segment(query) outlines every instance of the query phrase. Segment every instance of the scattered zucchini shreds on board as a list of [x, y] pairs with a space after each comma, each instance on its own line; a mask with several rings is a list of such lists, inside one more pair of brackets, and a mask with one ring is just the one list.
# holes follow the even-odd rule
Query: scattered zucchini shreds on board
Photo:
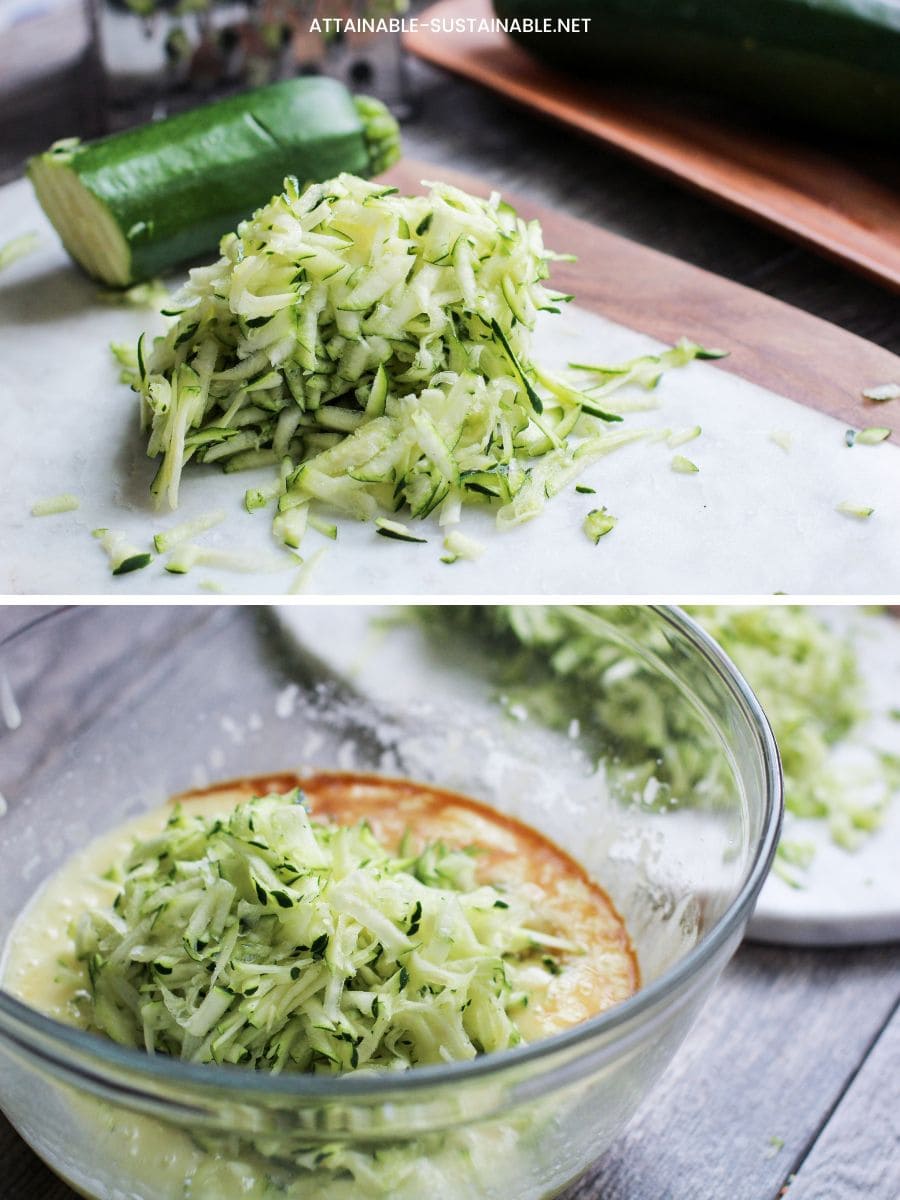
[[113, 575], [126, 574], [143, 568], [153, 561], [153, 554], [144, 552], [132, 544], [124, 533], [102, 527], [92, 531], [92, 536], [99, 541], [109, 560]]
[[702, 360], [718, 360], [729, 356], [730, 351], [718, 348], [707, 348], [691, 343], [687, 343], [695, 348], [695, 358]]
[[537, 222], [525, 222], [496, 195], [483, 201], [446, 184], [432, 184], [425, 196], [402, 197], [393, 189], [345, 175], [303, 190], [287, 179], [284, 191], [223, 239], [219, 263], [192, 271], [184, 291], [169, 305], [174, 321], [166, 334], [143, 347], [129, 378], [139, 392], [150, 457], [162, 456], [152, 494], [176, 506], [181, 472], [187, 463], [219, 463], [226, 470], [277, 462], [281, 474], [275, 487], [250, 489], [243, 500], [248, 512], [277, 500], [278, 512], [313, 502], [361, 520], [403, 511], [419, 518], [436, 511], [445, 525], [467, 502], [492, 505], [502, 528], [537, 516], [606, 422], [622, 420], [599, 403], [607, 392], [632, 384], [654, 387], [664, 369], [713, 353], [688, 342], [620, 367], [597, 367], [601, 382], [583, 391], [532, 362], [532, 334], [538, 315], [566, 299], [545, 287], [550, 261]]
[[891, 429], [884, 427], [869, 427], [861, 430], [856, 433], [855, 443], [859, 445], [873, 445], [883, 442], [891, 436]]
[[309, 517], [309, 504], [302, 504], [278, 513], [275, 517], [272, 524], [272, 530], [275, 537], [285, 545], [293, 549], [298, 549], [306, 530]]
[[180, 542], [169, 556], [165, 564], [165, 570], [171, 574], [186, 574], [197, 564], [200, 547], [190, 542]]
[[293, 552], [279, 553], [248, 551], [227, 551], [211, 548], [201, 548], [197, 561], [201, 565], [239, 573], [274, 573], [289, 569], [297, 565], [302, 560]]
[[426, 543], [428, 539], [415, 534], [404, 524], [384, 518], [376, 518], [375, 523], [376, 532], [386, 538], [408, 542]]
[[197, 565], [239, 573], [276, 573], [297, 565], [301, 560], [297, 555], [290, 552], [281, 554], [267, 551], [231, 551], [199, 546], [193, 543], [181, 543], [173, 552], [166, 564], [166, 570], [172, 573], [186, 573]]
[[875, 511], [873, 507], [855, 504], [848, 501], [844, 501], [836, 506], [836, 510], [841, 513], [859, 519], [865, 519], [870, 517]]
[[338, 534], [338, 528], [336, 524], [325, 520], [313, 513], [309, 514], [309, 526], [331, 541], [337, 540]]
[[875, 402], [881, 403], [900, 398], [900, 384], [892, 383], [888, 383], [863, 390], [862, 395], [865, 399]]
[[76, 510], [81, 506], [78, 498], [71, 494], [65, 493], [56, 496], [45, 498], [34, 503], [31, 508], [31, 515], [39, 517], [60, 514]]
[[576, 484], [575, 489], [576, 493], [583, 494], [596, 494], [596, 489], [590, 486], [581, 484]]
[[300, 594], [306, 590], [311, 576], [321, 560], [328, 550], [328, 546], [321, 546], [307, 558], [303, 560], [302, 564], [296, 573], [289, 589], [289, 594]]
[[728, 355], [728, 351], [708, 349], [687, 339], [682, 339], [674, 346], [656, 355], [642, 355], [617, 366], [576, 362], [569, 362], [570, 369], [602, 374], [609, 377], [627, 375], [636, 376], [645, 387], [655, 386], [662, 371], [653, 368], [665, 369], [684, 366], [696, 359], [719, 359]]
[[603, 536], [611, 532], [617, 522], [617, 518], [611, 515], [604, 506], [600, 508], [592, 510], [585, 516], [583, 524], [584, 531], [590, 540], [597, 544]]
[[699, 472], [699, 467], [690, 460], [681, 455], [675, 455], [671, 461], [671, 469], [678, 473], [690, 474]]
[[0, 245], [0, 271], [19, 260], [35, 252], [40, 244], [40, 237], [35, 231], [29, 231], [11, 239]]
[[702, 429], [698, 424], [688, 429], [675, 431], [668, 436], [667, 443], [669, 447], [674, 449], [695, 439], [701, 435]]
[[215, 510], [179, 524], [155, 535], [153, 539], [155, 547], [159, 554], [165, 553], [179, 544], [207, 531], [224, 521], [226, 515], [224, 510]]
[[782, 430], [775, 430], [770, 435], [770, 440], [786, 452], [790, 452], [793, 445], [793, 436], [790, 432]]
[[443, 547], [447, 553], [440, 558], [442, 562], [451, 564], [459, 560], [475, 561], [484, 554], [486, 547], [481, 543], [457, 530], [453, 530], [443, 539]]
[[277, 485], [273, 485], [263, 489], [255, 488], [246, 490], [244, 497], [244, 507], [248, 513], [264, 508], [277, 499], [280, 489]]
[[162, 833], [136, 844], [118, 868], [119, 890], [111, 907], [80, 913], [72, 928], [75, 958], [84, 971], [87, 1025], [124, 1044], [194, 1062], [215, 1062], [274, 1072], [301, 1071], [335, 1074], [366, 1068], [407, 1069], [421, 1064], [470, 1059], [522, 1041], [509, 1012], [521, 998], [550, 938], [523, 888], [478, 885], [472, 855], [433, 842], [414, 855], [392, 854], [378, 843], [367, 823], [339, 826], [311, 821], [299, 792], [253, 798], [219, 819], [175, 809]]

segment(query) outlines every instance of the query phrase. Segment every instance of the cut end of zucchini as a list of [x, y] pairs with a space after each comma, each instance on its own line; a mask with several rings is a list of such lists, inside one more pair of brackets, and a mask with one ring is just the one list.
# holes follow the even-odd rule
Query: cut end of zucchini
[[71, 164], [71, 159], [49, 151], [30, 160], [27, 171], [43, 210], [59, 235], [67, 252], [92, 277], [112, 286], [123, 287], [131, 283], [131, 252], [127, 239], [106, 207], [82, 182]]
[[358, 95], [353, 98], [356, 109], [364, 129], [364, 136], [369, 156], [371, 173], [376, 175], [385, 171], [401, 157], [401, 137], [398, 123], [389, 110], [382, 102], [372, 97]]

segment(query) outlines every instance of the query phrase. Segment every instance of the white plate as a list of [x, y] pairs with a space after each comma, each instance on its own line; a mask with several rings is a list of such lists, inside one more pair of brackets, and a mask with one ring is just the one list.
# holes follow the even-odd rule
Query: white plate
[[[833, 844], [822, 822], [787, 817], [786, 836], [814, 842], [818, 850], [801, 889], [792, 888], [774, 873], [765, 883], [747, 933], [753, 939], [796, 945], [845, 945], [881, 942], [900, 938], [900, 797], [895, 797], [883, 827], [852, 854]], [[281, 608], [277, 613], [287, 633], [331, 671], [389, 710], [423, 695], [440, 695], [445, 702], [472, 703], [475, 672], [466, 670], [455, 647], [452, 662], [433, 653], [413, 623], [381, 619], [390, 616], [390, 609], [360, 607], [341, 610], [341, 638], [334, 638], [333, 611], [326, 608]], [[867, 704], [874, 716], [863, 733], [868, 744], [900, 754], [900, 722], [886, 715], [900, 703], [900, 621], [847, 608], [821, 608], [821, 615], [854, 638], [866, 683]], [[491, 691], [486, 687], [480, 699], [486, 703]], [[404, 663], [402, 673], [396, 670], [397, 661]]]
[[[703, 436], [674, 452], [664, 444], [629, 446], [590, 468], [581, 481], [596, 487], [596, 496], [578, 495], [570, 486], [536, 521], [501, 535], [487, 511], [466, 512], [462, 528], [489, 547], [479, 562], [440, 563], [442, 534], [433, 521], [422, 523], [427, 545], [411, 545], [376, 537], [372, 526], [343, 520], [337, 546], [310, 532], [303, 553], [325, 544], [328, 550], [312, 574], [308, 590], [327, 595], [557, 594], [878, 593], [900, 590], [900, 456], [893, 445], [846, 448], [842, 423], [699, 362], [668, 375], [658, 390], [659, 409], [626, 417], [630, 427], [703, 427]], [[225, 508], [227, 522], [203, 538], [209, 545], [264, 549], [271, 547], [268, 513], [245, 514], [241, 502], [245, 488], [270, 479], [270, 470], [227, 477], [212, 469], [187, 470], [178, 515], [153, 513], [147, 494], [153, 467], [144, 454], [134, 395], [119, 383], [108, 350], [109, 341], [132, 341], [158, 318], [147, 312], [111, 307], [97, 300], [97, 288], [73, 269], [23, 179], [0, 189], [0, 225], [4, 239], [33, 228], [41, 234], [41, 249], [0, 274], [0, 388], [7, 455], [0, 506], [0, 590], [34, 594], [195, 594], [206, 581], [230, 592], [264, 594], [288, 591], [294, 572], [246, 576], [200, 569], [180, 578], [166, 574], [158, 560], [142, 571], [114, 579], [89, 530], [102, 525], [121, 530], [142, 547], [162, 527], [212, 509]], [[539, 335], [539, 358], [560, 367], [569, 359], [616, 361], [658, 347], [650, 338], [572, 308], [564, 318], [548, 318]], [[600, 504], [619, 517], [615, 530], [595, 547], [582, 532], [583, 516]], [[78, 512], [40, 519], [29, 516], [34, 501], [65, 491], [81, 499]], [[865, 522], [836, 512], [842, 500], [874, 507], [875, 515]], [[669, 465], [676, 452], [697, 462], [699, 474], [677, 474]], [[775, 430], [790, 433], [794, 446], [788, 453], [770, 439]]]
[[[813, 843], [817, 849], [811, 865], [802, 875], [805, 886], [797, 890], [773, 873], [763, 889], [750, 925], [750, 935], [761, 940], [790, 944], [819, 945], [861, 944], [900, 939], [900, 797], [895, 796], [880, 830], [864, 841], [859, 849], [850, 853], [835, 845], [822, 821], [802, 820], [786, 813], [784, 837]], [[869, 745], [900, 755], [900, 721], [890, 718], [889, 712], [900, 709], [900, 621], [883, 615], [869, 615], [849, 608], [822, 608], [820, 613], [833, 625], [853, 637], [865, 683], [867, 706], [872, 716], [861, 735]], [[870, 757], [858, 750], [846, 751], [846, 759], [865, 766]]]

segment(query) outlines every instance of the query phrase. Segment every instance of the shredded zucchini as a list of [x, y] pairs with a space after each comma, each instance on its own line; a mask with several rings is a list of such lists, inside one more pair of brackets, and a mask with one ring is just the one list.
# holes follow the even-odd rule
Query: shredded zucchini
[[690, 428], [674, 432], [668, 436], [667, 443], [670, 448], [676, 448], [700, 436], [702, 432], [700, 425], [696, 425]]
[[589, 511], [585, 518], [583, 525], [584, 531], [590, 540], [596, 544], [616, 526], [617, 518], [608, 513], [605, 507]]
[[671, 461], [671, 469], [678, 473], [692, 474], [699, 472], [699, 467], [692, 461], [681, 455], [675, 455]]
[[865, 389], [861, 394], [864, 398], [874, 402], [881, 403], [900, 398], [900, 384], [894, 383], [889, 383]]
[[158, 553], [165, 553], [181, 543], [216, 526], [225, 520], [225, 512], [221, 510], [215, 510], [170, 528], [154, 536], [154, 544]]
[[288, 590], [289, 594], [300, 594], [306, 591], [312, 574], [327, 551], [327, 547], [321, 546], [308, 557], [304, 559], [295, 576]]
[[[796, 607], [709, 606], [688, 608], [744, 673], [770, 719], [783, 759], [786, 807], [796, 817], [825, 821], [836, 844], [852, 850], [880, 825], [891, 797], [900, 790], [900, 769], [887, 755], [866, 751], [866, 765], [849, 765], [835, 753], [842, 746], [866, 747], [866, 724], [869, 718], [856, 651], [850, 638], [833, 630], [812, 610]], [[694, 726], [684, 724], [684, 705], [666, 702], [659, 680], [627, 663], [614, 642], [590, 622], [591, 607], [497, 606], [489, 610], [458, 605], [444, 610], [427, 609], [423, 618], [432, 623], [460, 626], [503, 646], [509, 673], [503, 694], [506, 705], [519, 705], [562, 730], [576, 717], [581, 728], [598, 728], [608, 748], [611, 744], [633, 777], [659, 780], [658, 802], [674, 796], [680, 805], [710, 801], [718, 784], [711, 751], [699, 744]], [[800, 851], [787, 850], [786, 866], [801, 869], [807, 865]], [[623, 609], [616, 620], [629, 629], [630, 612]], [[634, 634], [646, 640], [643, 624]], [[611, 610], [595, 610], [608, 619]]]
[[40, 500], [32, 505], [31, 512], [32, 516], [40, 516], [55, 515], [76, 510], [81, 506], [78, 498], [71, 494], [66, 493]]
[[415, 534], [404, 524], [384, 518], [376, 518], [375, 523], [376, 533], [388, 539], [414, 543], [425, 543], [426, 539]]
[[441, 561], [450, 564], [459, 560], [475, 561], [482, 556], [486, 549], [483, 544], [457, 530], [453, 530], [444, 537], [443, 546], [446, 553], [442, 556]]
[[170, 300], [170, 293], [161, 279], [152, 279], [125, 289], [99, 289], [96, 297], [102, 302], [111, 306], [141, 308], [156, 310], [166, 307]]
[[181, 473], [187, 462], [221, 464], [226, 471], [271, 462], [280, 468], [273, 488], [249, 490], [244, 499], [248, 511], [277, 502], [275, 536], [293, 546], [300, 541], [300, 518], [285, 519], [286, 510], [316, 503], [365, 521], [403, 511], [420, 518], [438, 511], [442, 525], [458, 522], [463, 503], [489, 504], [503, 529], [538, 515], [548, 500], [598, 457], [645, 434], [601, 435], [605, 423], [622, 420], [611, 395], [630, 385], [652, 388], [665, 369], [719, 354], [686, 341], [658, 355], [643, 356], [618, 367], [579, 365], [586, 384], [548, 371], [532, 360], [532, 333], [540, 312], [556, 312], [567, 299], [545, 286], [554, 254], [544, 249], [538, 223], [524, 221], [496, 195], [483, 201], [446, 184], [431, 184], [427, 196], [402, 197], [393, 189], [345, 175], [301, 190], [290, 177], [283, 192], [222, 240], [220, 261], [195, 271], [168, 311], [174, 319], [167, 334], [137, 356], [128, 378], [140, 395], [149, 456], [162, 458], [152, 492], [176, 507]]
[[884, 427], [867, 427], [857, 432], [855, 438], [855, 444], [860, 445], [874, 445], [883, 442], [891, 436], [891, 432], [890, 428]]
[[[510, 1014], [524, 999], [521, 981], [560, 940], [542, 932], [525, 891], [476, 884], [474, 855], [438, 844], [392, 855], [376, 841], [368, 825], [340, 826], [312, 822], [300, 792], [254, 798], [220, 819], [175, 810], [160, 835], [135, 844], [127, 860], [110, 872], [121, 888], [109, 909], [84, 912], [72, 926], [76, 957], [84, 965], [88, 998], [86, 1023], [120, 1043], [197, 1062], [233, 1063], [274, 1072], [290, 1070], [336, 1073], [365, 1068], [404, 1069], [421, 1064], [467, 1059], [514, 1045], [522, 1039]], [[579, 949], [563, 940], [563, 952]]]
[[19, 260], [35, 252], [40, 244], [40, 237], [36, 232], [30, 231], [11, 239], [0, 246], [0, 271]]
[[154, 560], [152, 554], [142, 551], [131, 543], [124, 533], [103, 527], [92, 531], [92, 536], [97, 539], [107, 555], [113, 575], [122, 575], [144, 568]]
[[781, 753], [785, 779], [786, 807], [797, 816], [827, 820], [838, 844], [856, 843], [870, 827], [878, 825], [890, 790], [888, 777], [878, 769], [874, 801], [865, 801], [872, 781], [855, 772], [850, 775], [834, 761], [833, 747], [858, 737], [868, 717], [860, 669], [851, 640], [828, 627], [812, 610], [789, 607], [734, 608], [721, 606], [691, 610], [748, 678], [772, 725]]
[[859, 519], [866, 519], [873, 515], [875, 511], [873, 507], [854, 503], [850, 501], [844, 501], [837, 505], [837, 511], [843, 514]]
[[279, 572], [295, 566], [302, 560], [290, 552], [282, 554], [265, 551], [232, 551], [200, 546], [195, 543], [182, 541], [175, 548], [167, 560], [166, 569], [169, 573], [184, 574], [198, 565], [244, 574]]

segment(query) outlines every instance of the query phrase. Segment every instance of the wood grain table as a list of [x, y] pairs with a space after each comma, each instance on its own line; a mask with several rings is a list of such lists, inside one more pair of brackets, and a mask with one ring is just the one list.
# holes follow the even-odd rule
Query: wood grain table
[[[744, 944], [730, 964], [676, 1058], [623, 1135], [563, 1200], [772, 1200], [785, 1194], [792, 1200], [897, 1200], [900, 1190], [900, 959], [896, 946], [828, 952]], [[101, 717], [104, 705], [117, 702], [116, 673], [143, 640], [134, 636], [134, 620], [167, 626], [174, 655], [184, 655], [185, 636], [200, 616], [195, 607], [162, 608], [142, 613], [112, 605], [104, 611], [103, 677], [91, 699], [91, 720]], [[73, 1193], [53, 1176], [0, 1117], [0, 1196], [5, 1200], [73, 1200]], [[0, 608], [0, 638], [30, 619], [38, 609]], [[229, 631], [250, 617], [239, 605], [222, 614]], [[56, 696], [61, 713], [77, 710], [77, 697]], [[166, 669], [155, 660], [153, 670]]]

